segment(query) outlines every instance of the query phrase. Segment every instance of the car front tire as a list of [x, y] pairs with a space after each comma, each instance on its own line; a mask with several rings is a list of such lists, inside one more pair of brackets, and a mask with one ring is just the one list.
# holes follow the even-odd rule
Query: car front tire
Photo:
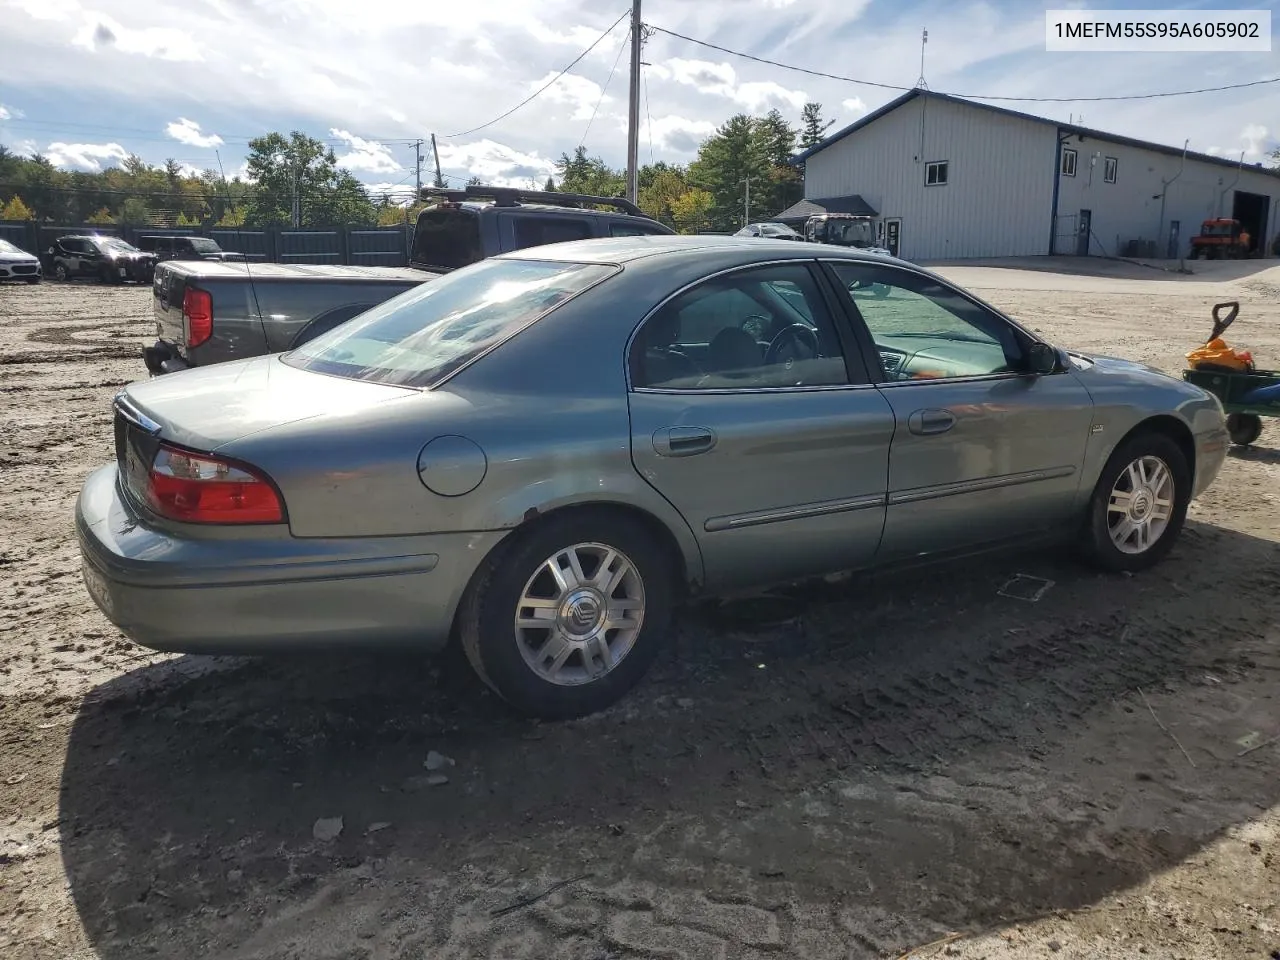
[[1111, 572], [1136, 572], [1150, 568], [1164, 559], [1174, 546], [1184, 524], [1191, 493], [1192, 475], [1187, 458], [1177, 443], [1162, 433], [1147, 431], [1128, 438], [1113, 452], [1102, 472], [1091, 499], [1083, 537], [1086, 556], [1098, 567]]
[[54, 275], [57, 280], [61, 282], [65, 282], [69, 280], [69, 272], [65, 264], [61, 262], [57, 262], [54, 267]]
[[544, 719], [566, 719], [599, 711], [615, 703], [641, 679], [658, 653], [671, 622], [675, 584], [668, 553], [640, 521], [612, 511], [581, 510], [549, 518], [498, 549], [481, 570], [463, 598], [459, 627], [462, 647], [479, 677], [517, 711]]

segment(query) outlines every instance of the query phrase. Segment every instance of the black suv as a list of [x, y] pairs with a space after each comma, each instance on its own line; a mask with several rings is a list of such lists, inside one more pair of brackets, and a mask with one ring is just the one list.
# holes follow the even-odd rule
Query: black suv
[[[674, 230], [645, 215], [636, 205], [621, 197], [608, 198], [576, 194], [469, 185], [464, 191], [425, 187], [420, 193], [424, 200], [439, 200], [418, 215], [410, 263], [411, 267], [439, 273], [462, 267], [502, 252], [558, 242], [606, 237], [673, 234]], [[592, 208], [601, 206], [613, 206], [619, 213]]]
[[47, 250], [48, 270], [56, 279], [63, 281], [78, 277], [92, 277], [107, 283], [119, 283], [128, 280], [150, 283], [157, 260], [154, 254], [146, 253], [117, 237], [100, 235], [59, 236]]
[[225, 251], [212, 239], [198, 236], [176, 235], [148, 235], [138, 237], [137, 244], [142, 251], [155, 253], [159, 261], [175, 259], [182, 260], [207, 260], [227, 262], [243, 262], [248, 258], [242, 253]]

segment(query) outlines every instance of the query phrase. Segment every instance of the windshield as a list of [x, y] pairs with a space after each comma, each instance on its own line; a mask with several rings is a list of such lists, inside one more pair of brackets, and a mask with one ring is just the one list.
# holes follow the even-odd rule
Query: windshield
[[118, 238], [110, 237], [108, 238], [95, 238], [97, 243], [101, 249], [110, 252], [139, 252], [137, 248], [125, 241]]
[[872, 225], [869, 220], [850, 220], [846, 221], [837, 220], [828, 222], [829, 230], [829, 239], [835, 243], [860, 247], [875, 246], [875, 237]]
[[191, 237], [190, 242], [194, 251], [201, 253], [215, 253], [220, 252], [220, 248], [216, 242], [206, 238]]
[[371, 309], [283, 355], [284, 362], [301, 369], [355, 379], [412, 387], [430, 386], [548, 312], [618, 270], [611, 265], [525, 260], [492, 259], [480, 262], [414, 288]]
[[0, 238], [0, 254], [9, 255], [29, 256], [26, 252], [10, 242]]
[[480, 231], [480, 218], [475, 212], [462, 208], [435, 207], [423, 211], [417, 219], [413, 243], [413, 263], [428, 267], [459, 268], [482, 260], [484, 256]]
[[1233, 231], [1233, 224], [1229, 223], [1212, 223], [1204, 225], [1202, 232], [1204, 236], [1231, 236]]

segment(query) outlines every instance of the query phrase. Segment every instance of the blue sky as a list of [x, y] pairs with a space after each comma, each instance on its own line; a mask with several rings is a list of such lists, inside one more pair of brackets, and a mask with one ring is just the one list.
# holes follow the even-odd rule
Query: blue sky
[[[624, 164], [627, 105], [626, 20], [555, 86], [505, 120], [469, 135], [456, 135], [500, 115], [556, 74], [625, 11], [629, 0], [474, 0], [460, 4], [420, 0], [0, 0], [0, 143], [22, 152], [41, 151], [66, 169], [101, 169], [131, 151], [156, 164], [172, 157], [193, 168], [214, 167], [217, 149], [229, 176], [242, 168], [248, 138], [270, 130], [301, 129], [332, 144], [345, 165], [371, 186], [403, 189], [413, 181], [413, 138], [437, 134], [446, 175], [522, 184], [546, 178], [556, 157], [580, 144], [619, 167]], [[1269, 53], [1047, 53], [1044, 48], [1045, 7], [1167, 9], [1175, 4], [1135, 1], [1107, 4], [901, 0], [644, 0], [644, 21], [725, 47], [841, 75], [912, 87], [920, 73], [920, 29], [930, 31], [924, 72], [930, 88], [941, 92], [1032, 97], [1106, 96], [1260, 80], [1280, 75], [1280, 43]], [[689, 161], [701, 139], [734, 112], [778, 108], [796, 122], [804, 100], [818, 100], [841, 126], [898, 95], [895, 91], [822, 79], [743, 60], [658, 33], [645, 46], [646, 95], [641, 103], [640, 160]], [[1280, 137], [1280, 85], [1180, 98], [1110, 103], [994, 103], [1172, 145], [1259, 161]], [[1280, 23], [1274, 0], [1181, 4], [1185, 9], [1273, 9], [1273, 32]]]

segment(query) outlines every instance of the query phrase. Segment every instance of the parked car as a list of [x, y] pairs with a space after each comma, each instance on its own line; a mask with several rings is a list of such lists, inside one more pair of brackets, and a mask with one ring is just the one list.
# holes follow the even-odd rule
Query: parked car
[[57, 238], [47, 251], [50, 272], [60, 281], [86, 277], [92, 277], [106, 283], [118, 283], [126, 281], [151, 282], [157, 260], [154, 254], [145, 253], [122, 239], [113, 236], [84, 235], [80, 236], [65, 236]]
[[[157, 323], [157, 342], [144, 350], [144, 362], [152, 375], [261, 355], [294, 347], [401, 292], [408, 283], [421, 283], [502, 252], [565, 241], [599, 237], [673, 234], [670, 228], [643, 215], [639, 208], [622, 198], [472, 186], [464, 190], [423, 189], [423, 197], [438, 200], [418, 214], [409, 269], [292, 264], [230, 268], [215, 264], [166, 262], [157, 270], [153, 290], [153, 310]], [[263, 279], [272, 284], [254, 295]], [[597, 210], [591, 206], [610, 206], [614, 210]]]
[[751, 223], [737, 231], [732, 235], [743, 237], [762, 237], [774, 239], [803, 240], [803, 236], [785, 224], [776, 222]]
[[[131, 384], [114, 401], [116, 460], [88, 476], [75, 506], [85, 585], [100, 609], [133, 640], [158, 650], [242, 653], [398, 643], [427, 652], [456, 637], [482, 679], [518, 709], [544, 717], [574, 716], [610, 705], [643, 676], [684, 597], [1056, 538], [1076, 541], [1103, 571], [1142, 571], [1173, 548], [1190, 502], [1215, 480], [1228, 449], [1223, 407], [1210, 393], [1137, 363], [1062, 350], [942, 277], [901, 261], [820, 244], [694, 236], [650, 236], [556, 244], [499, 255], [412, 289], [294, 350]], [[888, 286], [887, 298], [863, 296], [866, 284]]]
[[229, 360], [280, 352], [298, 345], [395, 296], [424, 282], [429, 276], [406, 268], [264, 264], [204, 263], [170, 260], [158, 265], [151, 289], [157, 341], [143, 350], [144, 363], [152, 376]]
[[18, 280], [33, 284], [41, 282], [43, 271], [38, 258], [6, 240], [0, 238], [0, 281], [11, 280]]
[[224, 251], [216, 241], [205, 237], [177, 235], [147, 235], [137, 237], [137, 245], [139, 249], [156, 254], [158, 261], [174, 260], [198, 260], [228, 262], [245, 262], [248, 258], [244, 253]]

